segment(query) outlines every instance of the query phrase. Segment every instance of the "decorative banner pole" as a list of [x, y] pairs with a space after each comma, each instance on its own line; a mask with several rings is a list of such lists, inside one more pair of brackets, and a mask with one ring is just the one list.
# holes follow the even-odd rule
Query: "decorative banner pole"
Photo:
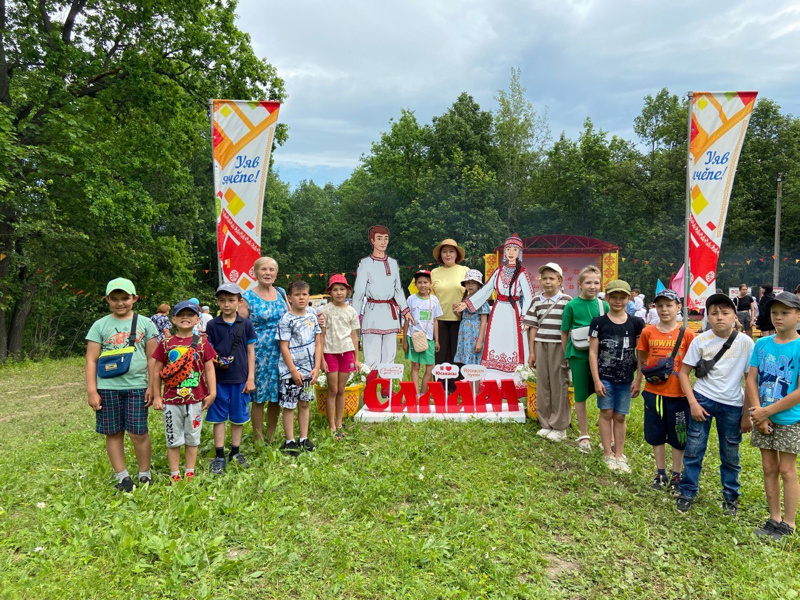
[[255, 260], [261, 256], [261, 233], [262, 207], [272, 145], [280, 106], [280, 102], [266, 101], [212, 100], [213, 157], [218, 256], [221, 281], [236, 283], [244, 291], [256, 280], [252, 268]]
[[756, 100], [757, 92], [695, 92], [689, 95], [689, 104], [691, 113], [689, 151], [687, 160], [688, 206], [690, 210], [687, 236], [688, 258], [685, 271], [687, 295], [684, 299], [685, 313], [690, 309], [704, 308], [705, 299], [717, 290], [717, 267], [729, 201], [738, 161], [750, 117]]
[[690, 259], [689, 232], [691, 216], [691, 183], [693, 162], [691, 149], [692, 129], [693, 92], [689, 91], [687, 96], [688, 98], [688, 120], [687, 143], [686, 184], [685, 231], [684, 275], [684, 293], [682, 306], [683, 324], [688, 325], [688, 305], [690, 290]]

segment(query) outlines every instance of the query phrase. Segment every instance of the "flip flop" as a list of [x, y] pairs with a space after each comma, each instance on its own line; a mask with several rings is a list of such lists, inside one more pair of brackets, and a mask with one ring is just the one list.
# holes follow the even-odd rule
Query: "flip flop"
[[[581, 436], [576, 440], [578, 444], [578, 448], [581, 453], [587, 454], [591, 452], [590, 436], [586, 435], [587, 436]], [[580, 443], [584, 441], [586, 443]]]

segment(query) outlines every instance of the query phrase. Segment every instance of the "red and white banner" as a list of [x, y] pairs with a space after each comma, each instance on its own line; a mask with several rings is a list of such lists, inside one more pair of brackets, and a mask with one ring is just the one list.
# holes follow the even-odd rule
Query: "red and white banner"
[[716, 291], [716, 277], [718, 260], [730, 196], [739, 156], [756, 98], [758, 92], [730, 92], [724, 93], [694, 92], [693, 97], [689, 167], [691, 194], [691, 213], [689, 231], [690, 292], [688, 303], [690, 309], [703, 308], [706, 298]]
[[253, 262], [261, 256], [261, 230], [262, 208], [270, 155], [280, 106], [280, 102], [262, 101], [213, 100], [213, 160], [216, 210], [217, 242], [219, 266], [225, 282], [237, 283], [242, 290], [246, 290], [254, 281]]

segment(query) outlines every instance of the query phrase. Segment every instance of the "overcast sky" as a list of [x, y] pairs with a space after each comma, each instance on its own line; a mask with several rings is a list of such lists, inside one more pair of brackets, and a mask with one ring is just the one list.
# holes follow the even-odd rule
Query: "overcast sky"
[[483, 109], [494, 110], [497, 90], [507, 88], [511, 69], [519, 66], [528, 98], [540, 112], [547, 111], [553, 137], [578, 134], [587, 115], [609, 132], [634, 140], [632, 121], [640, 112], [644, 97], [665, 87], [681, 96], [690, 90], [756, 90], [779, 103], [785, 112], [800, 113], [800, 2], [789, 0], [728, 1], [582, 0], [437, 1], [433, 0], [240, 0], [238, 26], [251, 35], [256, 53], [275, 65], [286, 83], [289, 98], [281, 110], [280, 121], [289, 125], [289, 140], [274, 156], [281, 178], [294, 184], [306, 178], [321, 184], [342, 182], [402, 108], [413, 110], [421, 124], [444, 112], [464, 90], [473, 96]]

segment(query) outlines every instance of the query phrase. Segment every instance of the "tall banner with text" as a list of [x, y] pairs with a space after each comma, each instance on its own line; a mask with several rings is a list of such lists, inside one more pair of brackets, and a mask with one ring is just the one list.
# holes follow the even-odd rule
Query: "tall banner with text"
[[224, 281], [238, 284], [244, 291], [254, 282], [253, 262], [261, 256], [261, 230], [262, 208], [270, 155], [280, 106], [280, 102], [262, 101], [213, 100], [213, 145], [217, 240], [219, 267]]
[[729, 201], [737, 164], [757, 92], [732, 92], [722, 93], [694, 92], [693, 97], [689, 167], [690, 171], [691, 211], [689, 231], [690, 293], [688, 308], [697, 309], [704, 307], [706, 298], [716, 291], [717, 266]]

